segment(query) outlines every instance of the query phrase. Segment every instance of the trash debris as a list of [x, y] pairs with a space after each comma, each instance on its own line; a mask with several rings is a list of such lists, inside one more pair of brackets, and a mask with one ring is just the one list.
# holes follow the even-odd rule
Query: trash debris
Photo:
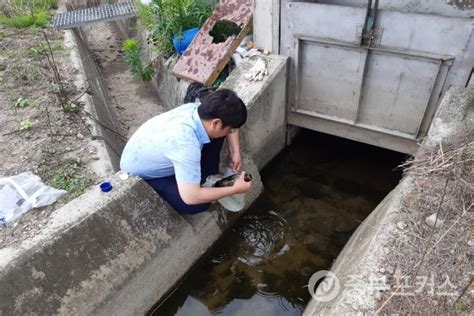
[[242, 60], [242, 56], [238, 53], [237, 52], [232, 55], [232, 59], [235, 65], [238, 66]]
[[[206, 21], [202, 26], [195, 38], [177, 62], [173, 69], [173, 73], [178, 77], [190, 81], [202, 83], [207, 86], [211, 86], [218, 77], [231, 58], [232, 55], [245, 37], [250, 31], [252, 27], [253, 9], [253, 2], [250, 0], [221, 0], [211, 16]], [[216, 43], [210, 33], [214, 28], [218, 22], [224, 22], [224, 21], [233, 23], [242, 29], [239, 34], [230, 36], [224, 42]]]
[[261, 51], [255, 48], [253, 48], [248, 51], [242, 56], [248, 58], [256, 56], [260, 56], [262, 53]]
[[125, 171], [121, 171], [123, 170], [119, 171], [115, 174], [118, 176], [120, 180], [124, 181], [128, 179], [129, 178], [129, 174]]
[[110, 182], [104, 181], [106, 182], [102, 182], [99, 186], [102, 192], [107, 192], [111, 191], [113, 187], [112, 186]]
[[0, 225], [10, 225], [24, 213], [33, 208], [50, 205], [56, 201], [61, 196], [67, 193], [67, 191], [53, 188], [43, 184], [40, 177], [30, 172], [26, 172], [18, 175], [4, 178], [0, 178]]
[[439, 218], [437, 218], [437, 214], [435, 213], [425, 219], [425, 223], [429, 226], [432, 227], [439, 228], [443, 225], [444, 221]]
[[246, 45], [248, 49], [252, 49], [254, 46], [254, 45], [253, 41], [248, 41]]
[[244, 75], [244, 78], [250, 81], [261, 81], [265, 75], [268, 75], [267, 65], [265, 60], [261, 58], [258, 58], [254, 65], [247, 74]]
[[193, 27], [195, 28], [188, 29], [182, 32], [181, 37], [180, 34], [175, 34], [172, 39], [173, 45], [175, 49], [179, 55], [182, 55], [183, 53], [190, 44], [196, 35], [199, 31], [199, 27]]

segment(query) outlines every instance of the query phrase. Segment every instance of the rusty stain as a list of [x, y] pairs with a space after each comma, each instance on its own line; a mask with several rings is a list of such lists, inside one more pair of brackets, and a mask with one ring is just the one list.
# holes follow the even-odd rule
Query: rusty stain
[[[204, 24], [188, 48], [173, 69], [175, 75], [182, 78], [207, 84], [212, 84], [212, 82], [208, 82], [214, 74], [226, 65], [231, 55], [229, 51], [232, 47], [234, 50], [239, 43], [235, 43], [236, 39], [241, 39], [246, 25], [251, 24], [252, 14], [252, 0], [222, 0], [209, 19]], [[240, 36], [230, 36], [224, 43], [212, 43], [213, 37], [208, 34], [217, 22], [217, 21], [225, 19], [243, 27]], [[197, 68], [190, 66], [195, 64]]]

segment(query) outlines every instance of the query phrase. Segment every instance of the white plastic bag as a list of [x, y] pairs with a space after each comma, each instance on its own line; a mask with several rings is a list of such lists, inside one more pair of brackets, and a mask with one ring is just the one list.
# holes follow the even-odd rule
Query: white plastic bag
[[[232, 212], [239, 212], [244, 208], [245, 204], [245, 192], [240, 194], [236, 194], [219, 199], [218, 201], [223, 207]], [[228, 167], [223, 175], [212, 175], [208, 177], [202, 187], [211, 187], [218, 181], [235, 173]]]
[[44, 185], [39, 177], [30, 172], [26, 172], [15, 176], [3, 178], [0, 178], [0, 224], [7, 225], [12, 223], [24, 213], [32, 208], [44, 206], [54, 203], [60, 196], [64, 195], [67, 191], [57, 189]]

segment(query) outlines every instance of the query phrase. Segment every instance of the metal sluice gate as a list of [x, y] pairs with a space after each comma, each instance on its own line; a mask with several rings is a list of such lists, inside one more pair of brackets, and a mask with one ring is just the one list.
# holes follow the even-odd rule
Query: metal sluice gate
[[132, 17], [138, 15], [138, 8], [133, 0], [129, 0], [122, 2], [102, 5], [95, 7], [88, 8], [58, 13], [54, 18], [54, 27], [59, 30], [64, 29], [68, 29], [86, 25], [98, 22], [117, 20]]

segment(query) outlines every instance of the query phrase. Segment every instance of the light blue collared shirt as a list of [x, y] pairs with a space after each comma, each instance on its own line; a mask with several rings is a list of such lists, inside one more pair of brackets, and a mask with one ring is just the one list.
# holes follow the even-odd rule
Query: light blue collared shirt
[[201, 180], [201, 172], [200, 163], [202, 146], [211, 141], [197, 112], [199, 103], [188, 103], [160, 115], [153, 117], [142, 125], [132, 136], [127, 143], [122, 154], [120, 164], [120, 169], [141, 177], [147, 180], [157, 178], [175, 175], [177, 182], [199, 184]]

